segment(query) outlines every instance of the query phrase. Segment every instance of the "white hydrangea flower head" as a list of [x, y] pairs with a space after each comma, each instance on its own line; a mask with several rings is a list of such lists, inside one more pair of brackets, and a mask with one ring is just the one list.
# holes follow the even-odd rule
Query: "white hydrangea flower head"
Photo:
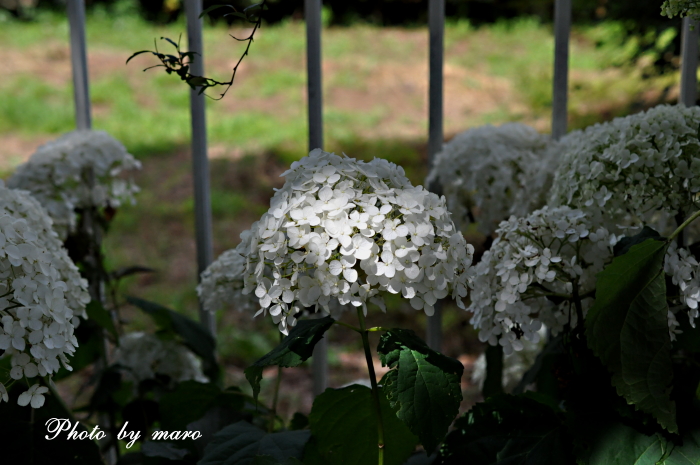
[[659, 220], [666, 223], [680, 211], [686, 215], [698, 209], [698, 193], [700, 189], [700, 143], [697, 138], [700, 124], [700, 107], [661, 105], [644, 112], [589, 127], [569, 134], [562, 139], [563, 150], [560, 164], [555, 176], [549, 205], [568, 205], [592, 213], [596, 209], [610, 231], [622, 222], [636, 227], [642, 223], [654, 225]]
[[570, 298], [575, 288], [583, 299], [583, 314], [591, 306], [595, 284], [595, 277], [612, 258], [617, 238], [602, 227], [594, 228], [594, 223], [580, 210], [564, 207], [544, 207], [523, 218], [512, 217], [501, 223], [497, 231], [498, 237], [476, 266], [469, 310], [473, 315], [470, 322], [479, 332], [479, 339], [492, 345], [501, 344], [506, 355], [523, 349], [525, 340], [536, 343], [541, 339], [538, 332], [544, 324], [556, 335], [568, 324], [573, 328], [578, 322], [577, 313]]
[[[79, 271], [68, 255], [52, 226], [52, 220], [36, 199], [27, 192], [9, 189], [0, 180], [0, 348], [11, 360], [10, 378], [14, 379], [42, 377], [56, 373], [62, 365], [70, 370], [67, 357], [73, 354], [78, 344], [74, 331], [79, 322], [78, 316], [85, 318], [85, 307], [90, 299], [87, 289], [87, 281], [81, 278]], [[32, 406], [43, 404], [42, 389], [37, 384], [24, 406], [31, 401]], [[6, 399], [6, 388], [0, 383], [1, 398]]]
[[661, 15], [670, 18], [677, 16], [684, 17], [688, 16], [695, 20], [700, 20], [700, 3], [694, 0], [665, 0], [661, 6]]
[[192, 380], [204, 383], [209, 381], [202, 371], [201, 361], [188, 348], [173, 340], [163, 340], [152, 334], [140, 332], [132, 332], [121, 337], [119, 344], [114, 353], [114, 363], [122, 367], [126, 378], [132, 380], [137, 384], [145, 380], [156, 379], [156, 375], [163, 375], [169, 377], [171, 384]]
[[125, 148], [121, 143], [103, 131], [76, 130], [39, 147], [27, 162], [19, 166], [7, 182], [9, 187], [30, 191], [47, 210], [54, 221], [54, 226], [63, 240], [76, 226], [77, 216], [74, 209], [87, 208], [119, 207], [124, 202], [134, 202], [134, 194], [139, 190], [131, 179], [121, 176], [124, 172], [140, 169], [141, 165]]
[[259, 308], [257, 298], [252, 294], [243, 294], [244, 282], [244, 275], [246, 267], [246, 259], [235, 249], [230, 249], [219, 256], [201, 275], [201, 280], [197, 288], [197, 292], [204, 309], [211, 312], [221, 309], [233, 304], [239, 312], [248, 311]]
[[[519, 383], [527, 371], [533, 366], [538, 355], [545, 346], [547, 328], [543, 325], [539, 331], [539, 340], [535, 342], [523, 340], [523, 349], [519, 351], [514, 351], [503, 357], [503, 370], [502, 385], [505, 392], [511, 392]], [[472, 384], [477, 386], [482, 390], [486, 377], [486, 358], [484, 352], [478, 358], [474, 364], [471, 379]]]
[[541, 134], [531, 127], [518, 123], [509, 123], [496, 127], [489, 125], [470, 129], [455, 136], [436, 157], [427, 181], [429, 185], [435, 181], [439, 183], [446, 198], [449, 211], [453, 213], [453, 219], [463, 232], [472, 221], [477, 221], [479, 230], [486, 235], [492, 234], [500, 222], [512, 215], [521, 217], [544, 205], [552, 181], [558, 158], [557, 142], [552, 141], [550, 136]]
[[445, 206], [445, 200], [419, 186], [413, 187], [401, 167], [379, 158], [367, 163], [316, 149], [284, 173], [285, 185], [274, 194], [269, 211], [247, 231], [241, 234], [242, 241], [236, 249], [246, 258], [244, 294], [255, 293], [261, 308], [256, 315], [269, 313], [284, 335], [296, 322], [296, 315], [305, 307], [330, 313], [335, 301], [342, 307], [362, 307], [366, 314], [368, 301], [384, 308], [382, 293], [400, 294], [410, 301], [413, 308], [432, 316], [435, 302], [450, 295], [464, 308], [461, 298], [466, 296], [473, 249], [456, 229]]
[[[695, 320], [700, 314], [700, 310], [698, 306], [700, 302], [700, 266], [696, 258], [685, 248], [678, 248], [675, 242], [672, 242], [666, 254], [664, 264], [664, 270], [672, 279], [673, 284], [678, 285], [681, 295], [681, 303], [687, 306], [689, 321], [692, 327], [695, 328]], [[672, 340], [675, 340], [675, 334], [678, 323], [673, 312], [669, 309], [669, 328], [671, 332]]]

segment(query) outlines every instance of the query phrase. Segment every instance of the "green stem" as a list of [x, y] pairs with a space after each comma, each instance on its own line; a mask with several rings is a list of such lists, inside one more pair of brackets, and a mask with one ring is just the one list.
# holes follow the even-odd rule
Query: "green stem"
[[272, 405], [270, 413], [270, 419], [268, 428], [268, 432], [273, 433], [274, 429], [275, 420], [277, 416], [277, 407], [279, 396], [279, 392], [281, 383], [282, 373], [282, 367], [278, 365], [276, 383], [275, 381], [275, 386]]
[[368, 330], [366, 329], [365, 324], [364, 315], [362, 307], [358, 307], [357, 310], [360, 326], [363, 345], [369, 372], [372, 391], [377, 417], [378, 439], [378, 465], [384, 465], [384, 430], [380, 404], [378, 387], [369, 342]]
[[361, 329], [349, 324], [339, 321], [335, 320], [334, 323], [348, 328], [358, 333], [362, 333]]
[[700, 210], [699, 210], [692, 215], [681, 224], [671, 235], [666, 241], [670, 242], [676, 238], [681, 232], [686, 227], [692, 222], [699, 217], [700, 217]]
[[380, 331], [385, 332], [390, 330], [388, 328], [380, 327], [374, 327], [366, 329], [366, 331], [371, 332], [375, 332]]

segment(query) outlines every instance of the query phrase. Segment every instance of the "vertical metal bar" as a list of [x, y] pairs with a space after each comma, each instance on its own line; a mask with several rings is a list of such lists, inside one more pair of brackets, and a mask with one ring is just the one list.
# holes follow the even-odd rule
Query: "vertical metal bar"
[[[442, 150], [444, 140], [443, 127], [443, 106], [444, 92], [443, 88], [445, 4], [445, 0], [429, 0], [429, 110], [428, 167], [430, 171], [436, 155]], [[442, 305], [439, 300], [435, 305], [435, 314], [427, 318], [427, 332], [426, 337], [428, 346], [434, 350], [441, 351], [442, 341]]]
[[305, 12], [307, 43], [307, 66], [308, 110], [309, 140], [309, 150], [323, 147], [322, 91], [321, 45], [321, 0], [305, 0]]
[[85, 26], [85, 7], [84, 0], [67, 0], [67, 10], [69, 22], [70, 36], [71, 61], [73, 78], [74, 92], [74, 99], [76, 115], [76, 124], [78, 129], [91, 129], [92, 125], [89, 92], [88, 69], [86, 51]]
[[699, 26], [697, 22], [688, 17], [684, 17], [682, 24], [681, 51], [682, 58], [681, 67], [681, 74], [680, 103], [688, 107], [696, 105], [697, 97], [697, 79], [698, 57], [698, 30]]
[[[212, 219], [210, 198], [209, 169], [207, 150], [206, 120], [204, 95], [198, 95], [198, 89], [190, 89], [191, 128], [192, 132], [192, 157], [194, 192], [195, 218], [195, 229], [198, 272], [198, 281], [201, 274], [212, 261], [213, 250], [212, 243]], [[190, 68], [191, 74], [204, 76], [203, 58], [202, 20], [199, 16], [202, 10], [202, 0], [185, 0], [185, 7], [187, 20], [188, 50], [196, 53]], [[200, 321], [214, 336], [216, 332], [214, 315], [202, 308], [200, 303]]]
[[572, 5], [571, 0], [555, 0], [554, 24], [555, 32], [554, 66], [553, 83], [552, 134], [553, 140], [558, 140], [566, 134], [567, 130], [567, 108], [568, 86], [569, 48], [569, 42], [571, 26], [571, 17]]
[[[308, 103], [309, 151], [318, 148], [323, 148], [322, 84], [321, 49], [321, 0], [305, 0], [304, 4], [305, 12], [307, 47], [307, 83]], [[312, 363], [313, 391], [314, 395], [318, 395], [324, 392], [328, 384], [328, 345], [327, 338], [323, 337], [316, 345], [313, 352]]]

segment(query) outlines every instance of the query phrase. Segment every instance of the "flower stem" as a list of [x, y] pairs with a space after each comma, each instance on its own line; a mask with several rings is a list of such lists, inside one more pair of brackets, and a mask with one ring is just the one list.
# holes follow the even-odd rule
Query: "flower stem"
[[334, 323], [339, 325], [344, 326], [356, 332], [360, 333], [362, 332], [361, 329], [349, 324], [339, 321], [335, 320]]
[[671, 235], [666, 241], [670, 242], [680, 234], [683, 229], [700, 216], [700, 210], [693, 214], [680, 225]]
[[375, 410], [377, 417], [378, 439], [378, 465], [384, 465], [384, 429], [379, 398], [379, 394], [369, 342], [368, 330], [366, 329], [363, 310], [360, 306], [357, 309], [358, 316], [360, 323], [361, 334], [370, 378], [372, 394], [375, 406]]

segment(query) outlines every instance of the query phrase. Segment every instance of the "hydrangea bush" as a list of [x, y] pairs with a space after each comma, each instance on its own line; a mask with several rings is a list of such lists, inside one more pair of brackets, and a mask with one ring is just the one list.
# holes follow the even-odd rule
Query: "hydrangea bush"
[[[609, 229], [625, 225], [637, 226], [643, 222], [661, 228], [678, 213], [684, 216], [698, 209], [698, 193], [700, 189], [700, 143], [697, 138], [700, 124], [700, 107], [661, 105], [647, 111], [572, 132], [562, 140], [563, 150], [549, 201], [549, 205], [566, 205], [597, 213]], [[660, 231], [670, 233], [677, 225], [673, 224], [669, 231]]]
[[398, 294], [409, 300], [413, 308], [432, 316], [437, 300], [451, 295], [462, 308], [461, 298], [466, 296], [473, 249], [456, 229], [442, 199], [420, 187], [411, 186], [402, 168], [379, 158], [367, 163], [316, 149], [281, 175], [286, 177], [283, 187], [275, 192], [268, 212], [247, 231], [241, 234], [242, 241], [236, 249], [246, 258], [243, 294], [255, 293], [259, 300], [260, 313], [269, 313], [283, 334], [296, 323], [296, 316], [305, 306], [330, 312], [331, 302], [337, 301], [341, 306], [360, 307], [367, 313], [367, 303], [371, 302], [384, 309], [382, 292]]
[[457, 135], [447, 143], [436, 157], [427, 180], [428, 184], [438, 183], [447, 200], [447, 206], [459, 228], [464, 232], [469, 224], [476, 221], [480, 232], [489, 235], [494, 232], [500, 222], [512, 215], [520, 217], [544, 205], [557, 163], [557, 144], [547, 135], [540, 134], [531, 127], [518, 123], [510, 123], [496, 127], [488, 125], [471, 129]]
[[77, 222], [76, 209], [100, 208], [109, 207], [116, 208], [125, 202], [132, 202], [138, 189], [131, 179], [119, 176], [141, 167], [140, 162], [127, 152], [121, 143], [103, 131], [76, 130], [39, 147], [27, 162], [19, 166], [13, 175], [7, 181], [8, 187], [29, 190], [47, 210], [54, 222], [54, 226], [62, 239], [75, 230]]
[[[523, 218], [512, 217], [499, 225], [497, 238], [475, 267], [476, 274], [471, 295], [472, 302], [468, 309], [473, 315], [470, 322], [479, 332], [479, 340], [503, 346], [505, 355], [524, 349], [523, 339], [535, 343], [539, 342], [539, 331], [544, 323], [556, 336], [566, 326], [575, 327], [592, 302], [595, 277], [612, 258], [612, 248], [618, 239], [601, 226], [597, 228], [582, 211], [565, 207], [550, 208], [544, 207]], [[581, 306], [578, 312], [574, 304], [579, 297]]]
[[[0, 322], [0, 348], [6, 357], [10, 357], [12, 369], [9, 374], [11, 380], [28, 379], [50, 376], [58, 371], [61, 366], [70, 369], [68, 357], [74, 353], [78, 343], [73, 331], [79, 323], [79, 317], [85, 318], [85, 307], [89, 300], [86, 281], [82, 279], [77, 268], [68, 256], [52, 226], [52, 221], [40, 204], [27, 192], [6, 188], [0, 180]], [[18, 398], [19, 404], [40, 408], [44, 402], [43, 394], [49, 389], [36, 383]], [[6, 386], [0, 382], [1, 400], [8, 401]]]
[[136, 385], [146, 380], [154, 380], [159, 376], [166, 376], [169, 380], [168, 385], [172, 387], [177, 383], [192, 380], [204, 383], [210, 381], [202, 372], [201, 362], [191, 351], [181, 344], [173, 340], [163, 340], [155, 335], [141, 332], [132, 332], [120, 338], [120, 342], [114, 354], [114, 363], [122, 368], [128, 380], [134, 381]]

